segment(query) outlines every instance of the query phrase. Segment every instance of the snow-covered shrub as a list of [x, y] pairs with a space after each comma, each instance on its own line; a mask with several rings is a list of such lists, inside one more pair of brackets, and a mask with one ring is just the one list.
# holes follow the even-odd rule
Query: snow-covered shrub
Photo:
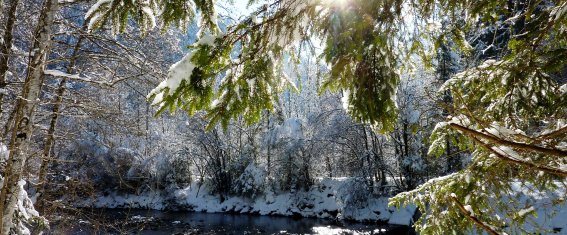
[[369, 199], [371, 194], [367, 184], [364, 178], [356, 177], [358, 178], [349, 178], [342, 183], [337, 190], [336, 197], [337, 203], [339, 207], [340, 214], [338, 216], [339, 219], [355, 219], [357, 211], [368, 206]]
[[[12, 220], [15, 227], [11, 227], [10, 234], [26, 235], [31, 234], [33, 230], [41, 231], [50, 225], [49, 224], [48, 221], [43, 217], [38, 214], [40, 213], [36, 211], [32, 202], [24, 188], [24, 186], [26, 183], [23, 179], [18, 182], [19, 189], [18, 190], [18, 199], [14, 208], [15, 212], [13, 216]], [[3, 175], [0, 175], [0, 189], [1, 191], [4, 181]], [[1, 154], [0, 157], [4, 157]]]
[[171, 152], [163, 151], [158, 154], [151, 156], [146, 156], [139, 159], [134, 163], [128, 173], [129, 179], [138, 179], [140, 182], [140, 188], [144, 188], [142, 190], [150, 189], [151, 190], [155, 190], [162, 189], [166, 188], [168, 184], [167, 177], [169, 173], [171, 164], [170, 160]]
[[95, 190], [99, 191], [116, 190], [124, 190], [127, 192], [135, 192], [135, 186], [128, 180], [128, 176], [133, 164], [139, 157], [138, 153], [128, 148], [113, 148], [109, 149], [103, 146], [90, 142], [78, 143], [75, 150], [68, 158], [77, 162], [76, 169], [72, 173], [71, 177], [75, 178], [80, 182], [92, 182]]
[[17, 234], [32, 234], [28, 228], [38, 229], [40, 231], [48, 226], [48, 221], [44, 217], [40, 216], [38, 211], [36, 211], [32, 202], [24, 188], [24, 185], [27, 183], [23, 180], [19, 180], [18, 184], [20, 188], [19, 193], [17, 204], [16, 213], [14, 214], [17, 219], [18, 223], [16, 228]]
[[402, 166], [412, 170], [412, 171], [417, 172], [422, 172], [425, 168], [425, 163], [422, 157], [413, 155], [410, 156], [402, 160]]
[[401, 166], [405, 181], [406, 181], [406, 185], [411, 186], [419, 184], [421, 176], [424, 174], [427, 166], [425, 162], [423, 157], [415, 155], [411, 155], [404, 158], [401, 162]]
[[232, 192], [238, 195], [245, 196], [250, 198], [254, 198], [264, 193], [266, 176], [266, 170], [263, 168], [252, 163], [248, 165], [238, 179], [236, 179], [233, 185]]
[[129, 182], [137, 187], [137, 194], [148, 190], [162, 190], [171, 187], [175, 188], [184, 187], [190, 183], [192, 179], [189, 169], [191, 164], [189, 159], [184, 155], [176, 154], [169, 151], [163, 151], [151, 156], [144, 156], [136, 157], [134, 161], [130, 164], [130, 168], [127, 173], [127, 180]]
[[182, 155], [178, 155], [169, 159], [168, 162], [167, 173], [165, 177], [166, 182], [170, 185], [177, 187], [183, 188], [188, 186], [192, 183], [191, 162], [188, 156]]
[[80, 181], [85, 181], [90, 180], [98, 182], [100, 181], [105, 173], [106, 168], [101, 166], [102, 164], [101, 158], [107, 154], [109, 150], [107, 147], [94, 141], [86, 140], [81, 140], [70, 144], [61, 154], [62, 160], [66, 160], [70, 163], [61, 166], [57, 168], [62, 171], [69, 171], [71, 177], [78, 179]]
[[249, 166], [254, 163], [254, 158], [255, 152], [254, 147], [247, 143], [241, 149], [241, 153], [231, 161], [230, 166], [230, 171], [234, 174], [235, 178], [237, 178], [244, 173]]
[[273, 147], [272, 153], [275, 155], [275, 172], [279, 172], [273, 176], [282, 191], [293, 191], [301, 189], [308, 190], [313, 183], [313, 180], [310, 173], [312, 165], [311, 162], [313, 154], [308, 151], [308, 143], [304, 134], [304, 125], [301, 119], [291, 118], [286, 120], [279, 126], [272, 130], [267, 137], [268, 144]]
[[110, 150], [107, 154], [102, 160], [102, 166], [106, 168], [106, 175], [105, 180], [110, 180], [110, 182], [106, 181], [108, 185], [127, 192], [136, 192], [136, 185], [132, 184], [133, 182], [129, 182], [128, 177], [128, 173], [131, 168], [133, 164], [139, 156], [136, 152], [130, 149], [120, 147], [122, 148], [114, 148]]

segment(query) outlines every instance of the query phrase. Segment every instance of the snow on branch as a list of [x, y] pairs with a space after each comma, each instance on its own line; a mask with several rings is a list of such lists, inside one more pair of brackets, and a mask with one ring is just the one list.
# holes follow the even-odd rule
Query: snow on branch
[[116, 84], [131, 77], [126, 77], [115, 80], [111, 82], [99, 81], [92, 80], [91, 78], [86, 77], [82, 77], [78, 74], [70, 74], [57, 70], [44, 70], [44, 74], [46, 75], [50, 75], [56, 77], [60, 77], [88, 83], [98, 84], [99, 85], [112, 87]]
[[567, 151], [562, 150], [558, 149], [552, 149], [539, 146], [522, 143], [514, 142], [503, 139], [490, 135], [477, 131], [455, 123], [450, 123], [449, 125], [454, 128], [466, 134], [481, 138], [489, 141], [494, 143], [515, 148], [518, 148], [538, 153], [553, 155], [561, 157], [567, 156]]
[[44, 70], [44, 74], [46, 75], [50, 75], [56, 77], [62, 77], [72, 79], [83, 79], [85, 78], [81, 78], [79, 74], [70, 74], [57, 70]]
[[[567, 156], [567, 152], [559, 149], [549, 149], [533, 145], [513, 142], [497, 138], [462, 126], [451, 122], [450, 126], [464, 133], [472, 138], [473, 140], [492, 152], [497, 157], [505, 161], [514, 163], [547, 172], [562, 177], [567, 177], [567, 171], [564, 170], [565, 166], [560, 166], [560, 168], [555, 168], [543, 165], [539, 165], [525, 160], [516, 152], [512, 150], [512, 147], [527, 150], [538, 153], [544, 153], [561, 157]], [[484, 139], [490, 141], [494, 144], [500, 144], [500, 147], [494, 147], [480, 139]]]
[[495, 230], [497, 230], [494, 226], [487, 224], [483, 222], [475, 216], [471, 208], [467, 205], [463, 206], [457, 199], [455, 194], [451, 194], [450, 197], [455, 204], [459, 209], [463, 215], [470, 220], [490, 234], [492, 235], [507, 234], [505, 233], [500, 233]]

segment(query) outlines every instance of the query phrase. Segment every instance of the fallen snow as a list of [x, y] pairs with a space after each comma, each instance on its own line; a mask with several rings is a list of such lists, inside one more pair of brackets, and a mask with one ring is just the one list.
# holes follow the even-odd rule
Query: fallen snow
[[[16, 205], [16, 208], [14, 212], [14, 226], [16, 226], [11, 229], [19, 232], [17, 233], [22, 235], [31, 234], [30, 228], [35, 224], [39, 223], [49, 227], [49, 223], [45, 218], [40, 216], [39, 213], [35, 209], [32, 201], [24, 188], [26, 181], [20, 180], [18, 183], [18, 193]], [[0, 175], [0, 190], [2, 189], [4, 181], [3, 175]], [[2, 146], [1, 142], [0, 146]]]
[[226, 212], [247, 214], [246, 213], [264, 215], [297, 216], [332, 219], [338, 218], [362, 222], [380, 221], [398, 225], [411, 225], [416, 211], [415, 205], [398, 209], [388, 206], [388, 197], [369, 197], [364, 207], [356, 208], [343, 204], [340, 198], [341, 189], [351, 182], [346, 178], [337, 178], [335, 179], [324, 179], [305, 192], [298, 191], [294, 193], [289, 192], [276, 194], [270, 191], [254, 199], [243, 197], [233, 197], [221, 202], [218, 196], [211, 195], [206, 186], [202, 185], [200, 189], [198, 184], [194, 182], [187, 188], [175, 190], [169, 195], [165, 195], [157, 193], [147, 193], [139, 195], [119, 195], [114, 193], [104, 197], [99, 197], [94, 201], [80, 206], [92, 206], [100, 208], [137, 208], [163, 210], [168, 209], [215, 213]]
[[58, 77], [63, 77], [73, 79], [81, 79], [81, 77], [77, 74], [70, 74], [57, 70], [44, 70], [44, 74], [53, 76]]
[[0, 142], [0, 162], [2, 162], [8, 160], [9, 154], [9, 152], [7, 146]]
[[[232, 213], [310, 217], [330, 219], [344, 219], [362, 222], [378, 221], [398, 225], [411, 225], [417, 208], [412, 205], [399, 209], [388, 206], [388, 197], [370, 197], [358, 207], [345, 205], [344, 201], [345, 195], [340, 195], [348, 192], [348, 184], [352, 182], [352, 178], [334, 178], [332, 179], [320, 179], [309, 191], [290, 193], [275, 193], [270, 191], [253, 199], [245, 197], [233, 197], [221, 202], [218, 196], [211, 195], [205, 185], [200, 186], [195, 182], [186, 188], [173, 190], [170, 194], [166, 195], [155, 192], [138, 195], [125, 195], [111, 194], [107, 196], [98, 198], [80, 206], [92, 206], [100, 208], [134, 208], [163, 210], [168, 209], [215, 213], [228, 212]], [[533, 206], [517, 211], [517, 215], [526, 217], [528, 222], [523, 227], [528, 231], [538, 228], [557, 231], [561, 234], [567, 234], [567, 207], [549, 207], [551, 200], [558, 200], [567, 191], [561, 187], [552, 195], [545, 194], [535, 195], [519, 183], [514, 183], [512, 189], [515, 195], [511, 202], [524, 204], [529, 197], [537, 199]], [[466, 210], [473, 213], [472, 206], [464, 205]], [[551, 211], [555, 211], [551, 217], [543, 216]], [[332, 235], [341, 231], [329, 231]], [[440, 179], [433, 179], [427, 183], [430, 183]], [[326, 231], [324, 227], [320, 227], [321, 231]], [[450, 196], [457, 197], [452, 192]], [[452, 177], [454, 174], [443, 177]]]
[[530, 208], [523, 209], [518, 212], [518, 214], [521, 218], [522, 217], [528, 214], [529, 213], [533, 212], [536, 209], [532, 206], [528, 207]]

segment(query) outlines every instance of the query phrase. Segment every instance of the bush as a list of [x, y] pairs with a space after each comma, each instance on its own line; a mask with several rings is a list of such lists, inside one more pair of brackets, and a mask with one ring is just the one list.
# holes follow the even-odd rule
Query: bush
[[244, 196], [251, 198], [255, 198], [258, 196], [263, 194], [265, 187], [266, 176], [267, 174], [266, 170], [252, 163], [246, 167], [244, 171], [237, 180], [236, 179], [232, 188], [232, 192], [237, 195]]
[[177, 187], [184, 188], [190, 185], [192, 181], [191, 166], [191, 162], [187, 156], [175, 156], [168, 161], [170, 167], [167, 167], [168, 171], [166, 175], [166, 181], [169, 185], [173, 185]]
[[340, 210], [340, 214], [339, 218], [344, 219], [355, 219], [355, 214], [358, 210], [368, 206], [370, 191], [366, 183], [364, 178], [349, 178], [337, 189], [337, 193], [336, 197]]

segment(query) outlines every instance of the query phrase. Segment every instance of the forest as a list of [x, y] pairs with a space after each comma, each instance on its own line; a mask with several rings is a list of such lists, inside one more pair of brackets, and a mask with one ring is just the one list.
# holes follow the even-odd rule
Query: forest
[[[292, 234], [381, 234], [382, 227], [366, 227], [378, 230], [340, 230], [363, 226], [382, 226], [393, 235], [401, 225], [411, 234], [567, 234], [567, 24], [567, 0], [75, 0], [0, 0], [0, 234], [138, 234], [156, 224], [157, 217], [127, 216], [126, 230], [117, 230], [118, 219], [86, 218], [87, 211], [138, 210], [186, 213], [202, 212], [261, 216], [285, 216], [309, 222], [310, 217], [332, 222], [334, 230], [288, 231]], [[226, 234], [195, 227], [194, 223], [171, 220], [167, 226], [185, 226], [179, 234]], [[257, 225], [265, 235], [277, 233]]]

